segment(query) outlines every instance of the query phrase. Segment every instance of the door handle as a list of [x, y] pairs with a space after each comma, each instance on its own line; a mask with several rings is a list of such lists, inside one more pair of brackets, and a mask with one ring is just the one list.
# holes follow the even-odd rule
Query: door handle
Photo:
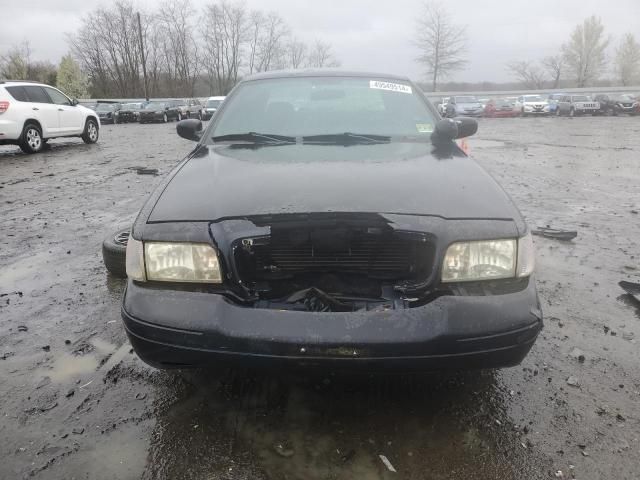
[[33, 106], [32, 110], [36, 111], [40, 109], [36, 107], [34, 107]]
[[64, 109], [62, 108], [58, 108], [58, 111], [64, 111]]

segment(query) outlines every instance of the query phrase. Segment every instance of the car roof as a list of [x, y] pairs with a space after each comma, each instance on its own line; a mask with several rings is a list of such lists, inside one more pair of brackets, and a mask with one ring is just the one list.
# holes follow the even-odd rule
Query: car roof
[[339, 69], [291, 69], [287, 70], [278, 70], [258, 73], [245, 78], [241, 83], [251, 81], [274, 78], [320, 77], [351, 77], [374, 78], [381, 78], [399, 80], [410, 82], [409, 78], [405, 76], [375, 72], [354, 71]]
[[6, 84], [19, 85], [17, 86], [24, 85], [42, 85], [49, 86], [49, 85], [39, 82], [35, 81], [21, 80], [0, 80], [0, 84]]

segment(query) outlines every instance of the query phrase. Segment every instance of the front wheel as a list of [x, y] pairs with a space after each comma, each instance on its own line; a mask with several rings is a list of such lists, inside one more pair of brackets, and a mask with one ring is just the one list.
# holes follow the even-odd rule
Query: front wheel
[[99, 137], [99, 129], [96, 121], [92, 119], [87, 119], [84, 131], [81, 137], [84, 142], [88, 144], [92, 144], [97, 142]]
[[44, 143], [41, 130], [37, 124], [33, 123], [27, 123], [24, 127], [19, 143], [19, 146], [23, 152], [31, 154], [32, 153], [37, 153], [41, 151], [44, 145]]

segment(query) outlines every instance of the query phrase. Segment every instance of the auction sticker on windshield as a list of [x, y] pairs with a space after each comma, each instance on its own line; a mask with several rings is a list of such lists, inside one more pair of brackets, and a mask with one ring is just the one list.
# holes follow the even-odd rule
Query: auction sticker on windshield
[[403, 93], [412, 94], [412, 88], [406, 85], [388, 82], [370, 80], [370, 89], [378, 89], [398, 92]]

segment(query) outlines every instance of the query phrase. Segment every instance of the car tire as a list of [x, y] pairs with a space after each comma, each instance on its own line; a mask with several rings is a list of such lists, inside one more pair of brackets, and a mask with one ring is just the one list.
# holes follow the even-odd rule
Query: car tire
[[93, 144], [97, 142], [99, 138], [99, 128], [97, 122], [90, 118], [86, 120], [84, 131], [81, 136], [82, 140], [87, 144]]
[[126, 278], [126, 248], [130, 231], [129, 229], [121, 229], [108, 236], [103, 242], [102, 247], [102, 251], [103, 261], [108, 272], [112, 275], [119, 278]]
[[19, 141], [19, 148], [25, 153], [31, 154], [40, 152], [44, 146], [44, 141], [42, 137], [42, 132], [39, 126], [34, 123], [30, 122], [25, 124]]
[[166, 113], [164, 113], [163, 118], [163, 123], [167, 123], [168, 121], [168, 117]]

